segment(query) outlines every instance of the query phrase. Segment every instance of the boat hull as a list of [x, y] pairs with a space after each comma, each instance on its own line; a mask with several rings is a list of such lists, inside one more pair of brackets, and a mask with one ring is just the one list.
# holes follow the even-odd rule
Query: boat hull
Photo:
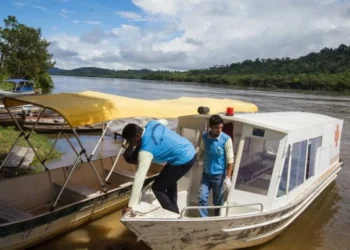
[[14, 92], [4, 93], [5, 92], [0, 93], [0, 100], [2, 100], [6, 97], [16, 98], [17, 97], [21, 97], [30, 96], [37, 95], [34, 91], [32, 92], [28, 92], [12, 93]]
[[[26, 220], [3, 225], [0, 225], [0, 249], [23, 249], [37, 244], [87, 223], [117, 210], [126, 205], [130, 194], [132, 185], [129, 185], [124, 187], [111, 190], [106, 193], [63, 207], [51, 212]], [[145, 180], [145, 185], [146, 185], [155, 178], [151, 177]]]
[[122, 222], [143, 241], [153, 249], [235, 249], [249, 247], [261, 244], [269, 241], [278, 235], [294, 221], [318, 196], [336, 177], [337, 173], [340, 169], [341, 163], [339, 163], [324, 174], [312, 187], [309, 192], [305, 192], [296, 202], [288, 206], [273, 211], [233, 217], [210, 217], [205, 219], [199, 218], [165, 219], [135, 219], [128, 217], [123, 217]]

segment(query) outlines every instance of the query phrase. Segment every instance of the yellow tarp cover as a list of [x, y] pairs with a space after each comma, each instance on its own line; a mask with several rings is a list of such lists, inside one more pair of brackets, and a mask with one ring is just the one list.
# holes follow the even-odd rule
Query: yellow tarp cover
[[196, 114], [198, 106], [205, 106], [210, 108], [210, 114], [225, 112], [227, 107], [234, 107], [235, 112], [258, 112], [257, 106], [253, 104], [229, 99], [200, 98], [196, 97], [184, 97], [176, 99], [148, 100], [137, 99], [114, 95], [91, 91], [86, 91], [79, 93], [63, 93], [47, 95], [21, 97], [17, 98], [4, 98], [4, 106], [9, 107], [20, 106], [26, 104], [32, 104], [38, 106], [47, 108], [55, 111], [65, 118], [67, 122], [71, 127], [75, 127], [99, 123], [106, 121], [122, 118], [140, 117], [163, 118], [176, 118], [180, 116]]

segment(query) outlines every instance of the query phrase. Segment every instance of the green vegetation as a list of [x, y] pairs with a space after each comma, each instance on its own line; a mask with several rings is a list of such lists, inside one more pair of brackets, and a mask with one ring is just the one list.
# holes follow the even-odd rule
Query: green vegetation
[[13, 84], [8, 82], [1, 82], [0, 80], [0, 89], [4, 90], [9, 91], [13, 89]]
[[247, 60], [229, 65], [218, 65], [207, 69], [195, 70], [190, 70], [185, 72], [137, 70], [119, 71], [110, 70], [95, 68], [83, 68], [71, 70], [61, 70], [57, 69], [52, 73], [59, 75], [82, 76], [110, 77], [119, 78], [135, 78], [147, 80], [177, 81], [184, 82], [193, 82], [230, 85], [240, 87], [265, 88], [277, 88], [281, 89], [335, 91], [350, 91], [350, 47], [342, 44], [337, 49], [325, 48], [317, 53], [311, 53], [305, 56], [295, 59], [286, 58], [276, 59], [263, 59]]
[[93, 67], [81, 67], [83, 68], [79, 68], [71, 70], [64, 70], [56, 68], [50, 70], [49, 72], [53, 75], [75, 76], [94, 77], [118, 78], [139, 79], [153, 73], [153, 71], [145, 69], [137, 70], [115, 70], [105, 69]]
[[8, 16], [8, 18], [4, 20], [4, 27], [0, 27], [0, 81], [9, 78], [21, 78], [35, 81], [37, 88], [49, 88], [53, 87], [53, 81], [48, 73], [48, 69], [52, 68], [54, 65], [51, 54], [49, 54], [47, 49], [50, 44], [51, 43], [42, 38], [41, 30], [39, 29], [32, 28], [18, 22], [15, 16]]
[[[20, 132], [13, 127], [8, 127], [6, 128], [0, 127], [0, 161], [3, 161]], [[40, 158], [43, 160], [49, 152], [53, 144], [44, 136], [33, 132], [30, 137], [29, 140], [37, 151]], [[5, 168], [1, 170], [4, 177], [13, 177], [26, 174], [39, 172], [44, 171], [44, 169], [39, 160], [36, 156], [35, 156], [30, 168], [26, 169], [12, 168]], [[47, 160], [58, 159], [62, 154], [54, 149], [48, 157]], [[29, 147], [28, 143], [22, 137], [16, 145], [18, 146]]]

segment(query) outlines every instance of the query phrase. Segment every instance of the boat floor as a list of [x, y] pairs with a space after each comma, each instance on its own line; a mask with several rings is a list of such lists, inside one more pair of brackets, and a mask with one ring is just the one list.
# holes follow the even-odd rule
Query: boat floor
[[[103, 194], [102, 189], [100, 186], [96, 185], [93, 187], [84, 185], [76, 184], [70, 184], [68, 183], [66, 188], [67, 192], [72, 191], [74, 191], [75, 195], [74, 197], [77, 201]], [[51, 208], [53, 204], [51, 201], [51, 203], [45, 204], [37, 207], [27, 211], [25, 211], [33, 215], [38, 215], [46, 213], [51, 211]], [[59, 208], [70, 204], [71, 203], [75, 202], [76, 201], [67, 202], [67, 199], [62, 199], [65, 198], [66, 197], [62, 197], [58, 202], [55, 208]], [[111, 183], [108, 183], [107, 188], [108, 191], [117, 188], [118, 186]], [[55, 183], [57, 187], [63, 185], [63, 183]], [[66, 195], [64, 190], [63, 196]], [[72, 196], [71, 192], [69, 195]]]
[[[40, 215], [51, 211], [51, 210], [53, 203], [49, 203], [51, 204], [46, 204], [42, 206], [38, 207], [35, 208], [27, 211], [28, 212], [34, 216]], [[58, 208], [65, 206], [66, 204], [60, 201], [59, 200], [55, 208], [57, 209]]]
[[140, 218], [144, 218], [142, 219], [149, 218], [157, 219], [164, 218], [178, 218], [181, 216], [178, 214], [170, 211], [162, 208], [163, 207], [157, 206], [146, 202], [142, 202], [137, 204], [133, 208], [134, 211], [136, 211], [136, 216], [134, 217], [130, 216], [130, 214], [126, 214], [125, 218], [131, 218], [135, 219]]

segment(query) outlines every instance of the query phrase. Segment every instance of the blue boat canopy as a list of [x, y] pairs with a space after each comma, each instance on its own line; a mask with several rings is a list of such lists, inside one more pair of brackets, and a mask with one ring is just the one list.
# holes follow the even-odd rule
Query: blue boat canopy
[[8, 79], [4, 82], [22, 83], [20, 82], [34, 83], [34, 82], [29, 80], [23, 79]]

